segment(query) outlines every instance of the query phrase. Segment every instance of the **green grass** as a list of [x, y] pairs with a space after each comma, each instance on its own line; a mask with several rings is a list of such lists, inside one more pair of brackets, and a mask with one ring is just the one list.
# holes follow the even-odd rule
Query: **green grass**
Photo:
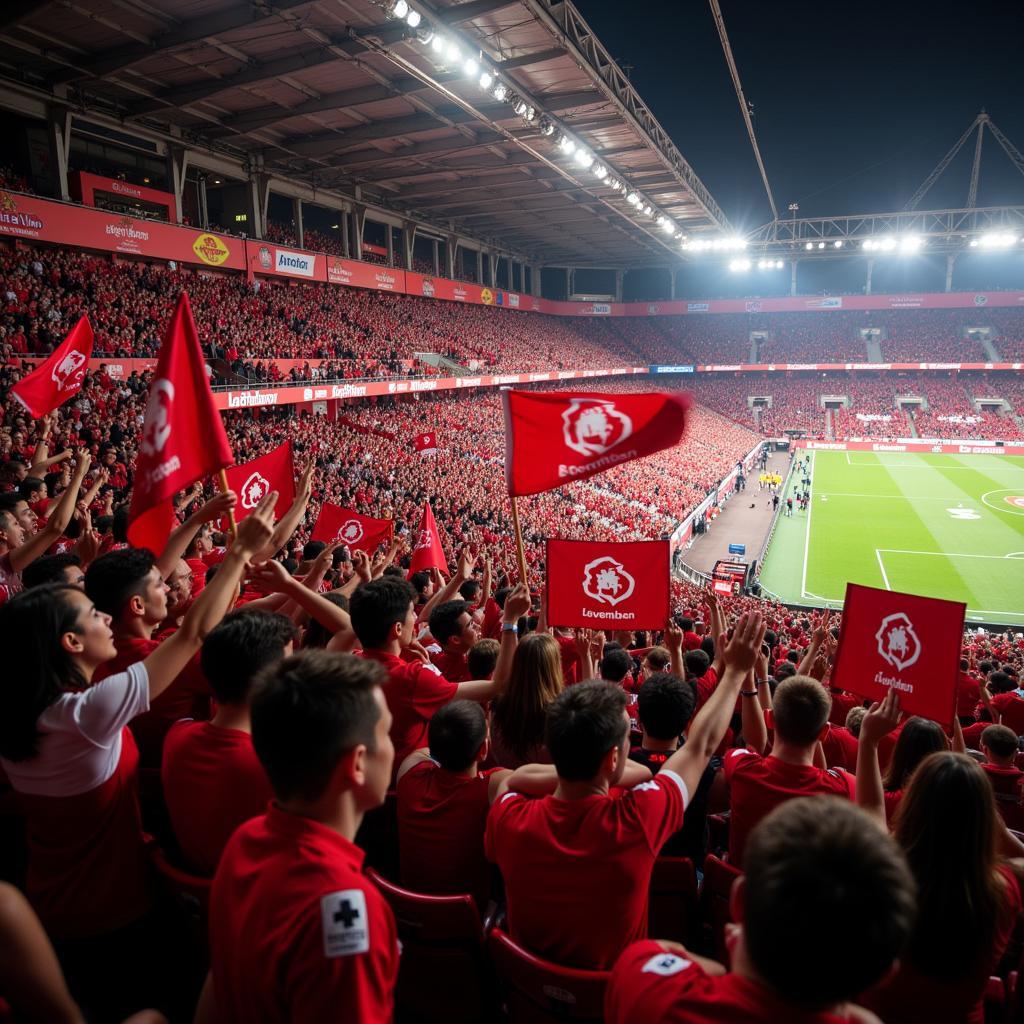
[[819, 452], [813, 454], [811, 509], [779, 520], [761, 572], [762, 588], [790, 604], [816, 605], [841, 603], [847, 582], [966, 602], [970, 621], [1024, 625], [1024, 510], [1002, 500], [1005, 495], [1024, 496], [1024, 458], [988, 455]]

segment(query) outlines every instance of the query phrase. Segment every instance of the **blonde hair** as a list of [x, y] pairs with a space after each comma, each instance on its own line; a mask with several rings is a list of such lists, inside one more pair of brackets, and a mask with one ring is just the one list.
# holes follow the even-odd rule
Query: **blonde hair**
[[517, 757], [525, 758], [532, 747], [543, 742], [547, 707], [564, 690], [560, 645], [550, 634], [533, 633], [523, 638], [516, 650], [508, 685], [503, 695], [495, 704], [493, 719], [503, 739]]

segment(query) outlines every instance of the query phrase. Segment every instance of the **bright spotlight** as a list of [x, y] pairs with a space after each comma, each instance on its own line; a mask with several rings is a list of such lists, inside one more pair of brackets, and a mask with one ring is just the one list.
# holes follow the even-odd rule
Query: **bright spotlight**
[[561, 151], [567, 156], [571, 156], [575, 152], [576, 146], [575, 142], [568, 136], [562, 134], [558, 144]]
[[671, 220], [667, 218], [663, 218], [663, 221], [661, 225], [662, 229], [665, 233], [670, 235], [674, 233], [675, 229], [675, 226]]
[[435, 35], [431, 41], [431, 47], [436, 54], [441, 54], [446, 46], [446, 42], [443, 37], [439, 35]]
[[899, 249], [901, 253], [908, 254], [915, 252], [922, 247], [922, 239], [916, 235], [908, 235], [902, 237], [899, 241]]
[[461, 59], [461, 53], [457, 44], [453, 41], [450, 41], [446, 44], [445, 55], [448, 61], [453, 64], [459, 63]]
[[631, 192], [626, 197], [627, 201], [632, 205], [636, 205], [640, 201], [639, 198], [635, 192]]
[[464, 62], [463, 67], [464, 73], [470, 78], [475, 78], [478, 74], [480, 69], [476, 60], [471, 57]]
[[1004, 232], [995, 232], [983, 235], [980, 239], [980, 245], [985, 248], [1005, 248], [1013, 245], [1017, 240], [1013, 234]]
[[654, 211], [650, 205], [644, 205], [643, 210], [644, 214], [650, 217], [654, 215]]
[[825, 242], [823, 241], [818, 243], [818, 249], [822, 251], [825, 247]]
[[608, 168], [601, 164], [597, 164], [593, 169], [594, 176], [603, 181], [608, 175]]
[[525, 121], [531, 123], [535, 120], [536, 116], [536, 109], [532, 106], [527, 106], [527, 108], [523, 115]]
[[518, 115], [523, 115], [527, 111], [528, 105], [522, 98], [518, 98], [513, 105], [514, 112]]
[[406, 17], [406, 21], [409, 26], [410, 27], [415, 29], [421, 22], [422, 18], [419, 12], [410, 9]]
[[409, 11], [409, 6], [406, 0], [396, 0], [391, 10], [391, 15], [396, 18], [402, 19], [405, 18]]
[[780, 259], [775, 261], [775, 269], [783, 269], [784, 265], [784, 261]]
[[750, 260], [746, 259], [735, 259], [729, 262], [729, 271], [738, 272], [749, 270], [751, 266]]
[[813, 249], [813, 243], [808, 241], [805, 245], [805, 249], [809, 251]]
[[897, 244], [896, 239], [889, 237], [884, 237], [878, 244], [879, 248], [883, 251], [889, 252], [895, 249]]
[[582, 147], [575, 153], [575, 162], [582, 168], [587, 169], [594, 163], [594, 155]]
[[480, 88], [487, 91], [491, 86], [493, 82], [493, 78], [489, 72], [485, 71], [481, 73], [478, 82]]
[[622, 183], [617, 179], [611, 178], [608, 183], [610, 188], [614, 191], [618, 192], [624, 187]]
[[841, 240], [836, 240], [833, 244], [834, 248], [838, 249], [843, 247], [843, 241]]
[[495, 99], [499, 101], [503, 101], [508, 97], [509, 91], [507, 87], [500, 81], [495, 84], [492, 94]]

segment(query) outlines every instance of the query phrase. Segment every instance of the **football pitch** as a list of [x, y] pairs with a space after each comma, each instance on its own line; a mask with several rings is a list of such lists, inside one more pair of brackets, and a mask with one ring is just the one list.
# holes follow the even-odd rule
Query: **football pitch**
[[[966, 602], [968, 621], [1024, 626], [1024, 458], [1003, 456], [819, 451], [812, 454], [811, 504], [806, 514], [795, 509], [792, 517], [780, 516], [760, 574], [761, 588], [789, 604], [840, 605], [848, 581], [887, 589]], [[787, 494], [800, 489], [793, 472]]]

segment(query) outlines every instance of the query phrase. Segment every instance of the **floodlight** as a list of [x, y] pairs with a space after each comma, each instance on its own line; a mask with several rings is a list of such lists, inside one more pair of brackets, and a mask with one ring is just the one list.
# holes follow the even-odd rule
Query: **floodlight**
[[597, 163], [593, 169], [593, 175], [603, 182], [608, 175], [608, 169], [603, 164]]
[[989, 248], [1004, 248], [1013, 245], [1017, 240], [1015, 236], [1009, 233], [1001, 232], [993, 232], [981, 236], [980, 243], [982, 247]]
[[640, 201], [639, 196], [634, 192], [630, 192], [626, 198], [628, 202], [632, 205], [637, 205]]
[[775, 265], [776, 269], [783, 269], [784, 265], [784, 261], [780, 259], [775, 261]]
[[614, 191], [618, 191], [625, 187], [623, 185], [618, 179], [611, 178], [608, 183], [610, 188]]
[[748, 259], [735, 259], [729, 262], [729, 267], [730, 271], [737, 272], [745, 271], [750, 269], [751, 264]]
[[879, 241], [878, 246], [882, 251], [891, 251], [896, 248], [897, 243], [895, 239], [891, 237], [884, 237]]
[[414, 10], [410, 9], [406, 17], [406, 21], [409, 26], [410, 27], [415, 29], [420, 23], [422, 19], [420, 13]]
[[671, 220], [665, 217], [662, 226], [663, 231], [667, 234], [673, 234], [675, 230], [675, 226]]
[[522, 115], [526, 112], [528, 105], [521, 97], [517, 97], [513, 104], [513, 110], [518, 115]]
[[536, 109], [532, 106], [528, 106], [524, 114], [522, 115], [527, 122], [531, 123], [535, 120], [536, 116]]
[[841, 240], [836, 240], [833, 244], [834, 248], [838, 249], [843, 247], [843, 241]]
[[439, 35], [434, 35], [431, 41], [431, 47], [435, 53], [441, 54], [446, 45], [445, 39]]
[[643, 212], [649, 217], [654, 215], [654, 212], [651, 206], [648, 204], [643, 207]]
[[495, 84], [492, 93], [494, 98], [499, 101], [504, 101], [508, 97], [509, 91], [507, 87], [500, 81]]
[[594, 162], [594, 155], [587, 150], [581, 147], [577, 151], [575, 155], [575, 162], [584, 169], [588, 169]]
[[544, 136], [550, 136], [554, 134], [555, 130], [554, 124], [546, 117], [542, 117], [539, 123], [539, 127], [540, 133]]
[[405, 18], [409, 11], [409, 6], [406, 0], [395, 0], [390, 13], [392, 17], [401, 19]]
[[559, 148], [566, 156], [570, 156], [575, 152], [576, 146], [575, 142], [568, 136], [564, 134], [560, 138], [558, 144]]
[[805, 245], [805, 249], [809, 251], [813, 249], [813, 243], [808, 241]]
[[487, 91], [491, 86], [493, 82], [493, 78], [489, 72], [485, 70], [481, 74], [478, 81], [480, 88]]
[[826, 242], [822, 241], [818, 243], [818, 249], [821, 250], [825, 248], [825, 243]]
[[476, 60], [471, 57], [464, 62], [463, 69], [467, 77], [474, 78], [476, 77], [479, 71], [479, 66]]
[[907, 254], [915, 252], [922, 246], [922, 239], [916, 235], [905, 235], [899, 241], [899, 248], [901, 253]]
[[446, 43], [445, 57], [453, 64], [458, 63], [461, 59], [461, 53], [457, 44], [453, 40]]

